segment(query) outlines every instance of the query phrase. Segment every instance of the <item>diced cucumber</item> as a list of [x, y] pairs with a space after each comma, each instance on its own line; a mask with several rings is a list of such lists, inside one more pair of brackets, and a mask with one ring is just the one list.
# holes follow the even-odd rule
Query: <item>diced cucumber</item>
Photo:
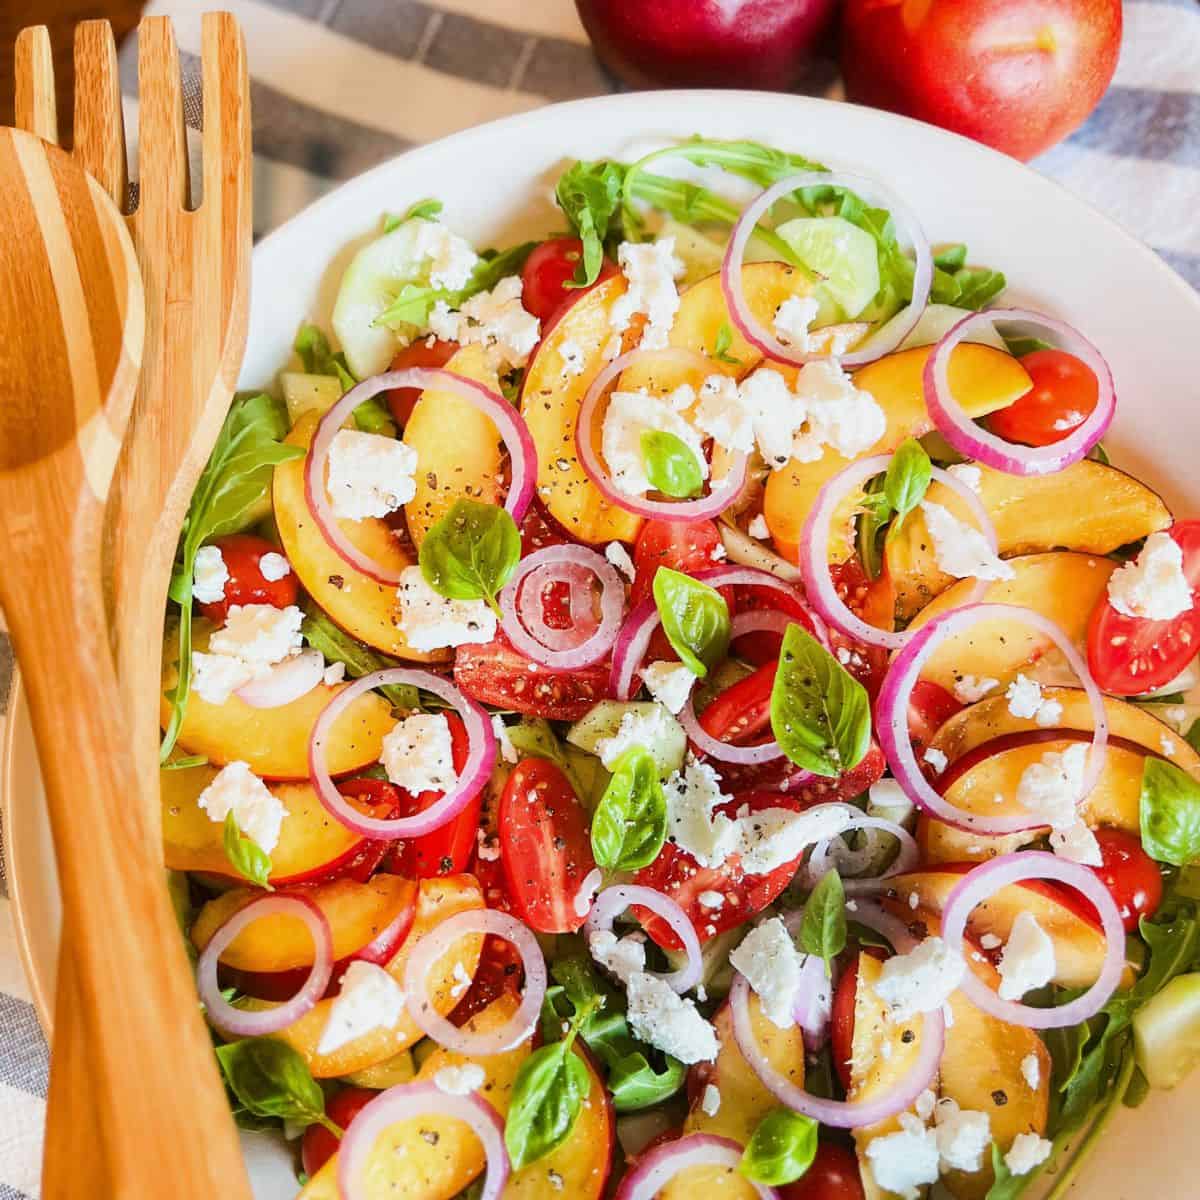
[[[626, 702], [606, 700], [598, 703], [568, 730], [566, 741], [591, 754], [596, 754], [599, 742], [615, 736], [626, 714], [648, 712], [655, 707], [654, 702]], [[672, 718], [663, 723], [665, 731], [656, 744], [644, 746], [658, 764], [660, 773], [664, 778], [682, 767], [687, 745], [686, 734], [678, 722]]]
[[[717, 934], [701, 945], [701, 973], [700, 984], [704, 987], [709, 1000], [722, 999], [728, 992], [733, 980], [733, 968], [729, 962], [729, 954], [740, 943], [748, 928], [747, 924], [741, 924]], [[666, 949], [662, 952], [673, 970], [680, 969], [688, 957], [684, 952]]]
[[1135, 1014], [1133, 1022], [1136, 1061], [1152, 1087], [1168, 1089], [1177, 1085], [1200, 1061], [1200, 972], [1177, 976]]
[[[900, 344], [899, 349], [904, 350], [914, 347], [934, 345], [955, 325], [968, 315], [965, 310], [946, 304], [932, 303], [927, 305], [916, 325]], [[1007, 344], [991, 325], [984, 322], [976, 325], [965, 341], [989, 346], [1008, 354]]]
[[1200, 681], [1200, 658], [1195, 658], [1175, 677], [1161, 687], [1132, 698], [1139, 701], [1144, 700], [1151, 700], [1159, 696], [1190, 692]]
[[304, 413], [311, 411], [323, 416], [342, 395], [341, 384], [337, 377], [330, 375], [318, 375], [301, 372], [285, 371], [280, 373], [280, 385], [286, 405], [290, 424], [294, 426]]
[[822, 288], [841, 308], [849, 320], [857, 317], [881, 289], [876, 243], [870, 234], [840, 217], [794, 218], [778, 226], [775, 232], [790, 246], [803, 264], [824, 279]]
[[1157, 702], [1138, 702], [1138, 706], [1179, 734], [1186, 735], [1194, 723], [1200, 719], [1200, 704], [1186, 702], [1181, 704]]

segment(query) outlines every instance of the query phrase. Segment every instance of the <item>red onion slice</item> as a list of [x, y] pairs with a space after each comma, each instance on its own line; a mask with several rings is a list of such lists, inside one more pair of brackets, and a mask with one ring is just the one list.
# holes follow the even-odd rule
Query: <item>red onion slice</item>
[[[617, 571], [600, 553], [579, 545], [557, 545], [538, 550], [522, 560], [499, 596], [503, 630], [516, 649], [543, 666], [556, 671], [572, 671], [595, 663], [606, 655], [617, 637], [624, 609], [625, 587]], [[541, 588], [551, 581], [564, 580], [572, 587], [574, 613], [574, 590], [580, 586], [580, 573], [591, 573], [601, 584], [600, 620], [597, 626], [590, 612], [591, 593], [589, 587], [585, 593], [593, 628], [580, 639], [579, 630], [557, 631], [547, 627], [541, 613]], [[563, 632], [574, 636], [574, 644], [568, 648], [553, 645]], [[520, 598], [532, 590], [534, 594], [529, 604], [520, 603]]]
[[281, 707], [305, 695], [322, 682], [325, 666], [323, 654], [319, 650], [309, 649], [273, 665], [265, 677], [252, 681], [236, 691], [236, 696], [251, 707], [263, 709]]
[[327, 542], [347, 564], [385, 586], [398, 586], [400, 577], [357, 548], [341, 530], [325, 490], [325, 465], [332, 442], [348, 415], [362, 403], [387, 390], [398, 388], [436, 389], [451, 392], [475, 407], [495, 424], [510, 456], [511, 482], [504, 507], [519, 525], [533, 499], [537, 472], [537, 454], [532, 437], [520, 413], [499, 394], [475, 380], [443, 368], [414, 367], [383, 373], [366, 379], [351, 389], [326, 413], [317, 426], [305, 464], [304, 475], [306, 501], [316, 523]]
[[[868, 1101], [840, 1101], [814, 1096], [782, 1074], [766, 1059], [756, 1038], [749, 1010], [750, 987], [744, 975], [736, 972], [729, 998], [735, 1041], [741, 1053], [764, 1086], [784, 1105], [831, 1127], [851, 1129], [875, 1124], [909, 1108], [935, 1077], [944, 1045], [944, 1018], [940, 1011], [922, 1014], [917, 1057], [910, 1071], [885, 1094]], [[859, 900], [853, 915], [855, 920], [887, 938], [898, 953], [906, 952], [916, 941], [901, 921], [872, 904]]]
[[852, 174], [804, 172], [783, 179], [766, 189], [745, 209], [734, 228], [721, 265], [721, 286], [732, 321], [744, 338], [771, 360], [795, 365], [835, 357], [829, 354], [811, 354], [784, 345], [755, 318], [746, 300], [741, 279], [745, 248], [759, 220], [776, 201], [802, 188], [834, 186], [848, 189], [875, 206], [889, 210], [901, 240], [910, 243], [915, 255], [912, 300], [857, 348], [839, 357], [844, 366], [857, 366], [872, 362], [894, 350], [915, 327], [927, 304], [933, 277], [933, 258], [931, 248], [915, 216], [908, 207], [876, 181]]
[[793, 1019], [801, 1029], [806, 1049], [814, 1053], [820, 1050], [827, 1039], [832, 1009], [832, 982], [826, 970], [826, 964], [818, 955], [805, 955], [800, 971], [800, 976], [793, 1003]]
[[[537, 641], [545, 648], [558, 651], [572, 651], [585, 639], [595, 633], [600, 623], [595, 614], [593, 599], [593, 574], [588, 570], [575, 564], [543, 562], [525, 575], [522, 586], [518, 590], [515, 609], [521, 625], [527, 630], [537, 630]], [[549, 587], [566, 584], [568, 596], [567, 612], [570, 622], [567, 628], [557, 629], [550, 626], [544, 620], [545, 592]]]
[[775, 738], [756, 745], [742, 746], [722, 741], [708, 734], [701, 725], [695, 713], [692, 697], [690, 696], [677, 716], [691, 743], [710, 758], [716, 761], [750, 765], [755, 765], [773, 761], [785, 757]]
[[616, 885], [602, 890], [593, 903], [585, 927], [587, 934], [611, 931], [616, 917], [632, 906], [646, 908], [664, 920], [679, 939], [687, 956], [687, 961], [679, 970], [668, 973], [647, 972], [655, 975], [679, 994], [686, 992], [700, 981], [702, 973], [701, 947], [694, 927], [684, 911], [673, 899], [651, 888], [639, 885]]
[[[327, 811], [350, 830], [368, 837], [388, 839], [418, 837], [438, 829], [457, 816], [488, 782], [497, 754], [496, 739], [487, 710], [456, 688], [450, 681], [428, 671], [405, 668], [389, 668], [363, 676], [338, 693], [322, 711], [312, 729], [308, 749], [308, 766], [313, 786]], [[469, 755], [453, 786], [432, 806], [413, 816], [391, 819], [372, 818], [355, 808], [338, 790], [326, 767], [326, 743], [337, 718], [363, 693], [386, 684], [410, 685], [434, 694], [451, 706], [462, 718], [469, 740]]]
[[[844, 832], [859, 830], [871, 830], [883, 832], [897, 839], [900, 845], [899, 853], [893, 863], [880, 876], [868, 878], [843, 878], [843, 888], [847, 895], [875, 892], [882, 881], [915, 868], [920, 858], [919, 848], [914, 838], [903, 826], [883, 818], [864, 815], [852, 818], [848, 823]], [[810, 879], [815, 883], [830, 869], [836, 869], [836, 864], [830, 863], [832, 840], [824, 840], [813, 848], [807, 867]], [[857, 858], [843, 864], [849, 869], [854, 869], [853, 862], [862, 863], [866, 856], [862, 851], [851, 851]]]
[[[493, 909], [473, 909], [459, 912], [441, 922], [414, 944], [406, 967], [404, 985], [408, 1009], [414, 1021], [424, 1033], [445, 1048], [469, 1056], [487, 1056], [504, 1052], [523, 1042], [536, 1028], [547, 984], [545, 959], [534, 935], [525, 924], [510, 915]], [[456, 940], [470, 934], [490, 934], [510, 942], [519, 952], [524, 970], [524, 993], [517, 1011], [506, 1025], [498, 1029], [480, 1033], [457, 1027], [434, 1009], [429, 999], [426, 983], [436, 962], [451, 949]]]
[[[1085, 457], [1107, 431], [1115, 414], [1116, 400], [1114, 383], [1108, 364], [1095, 346], [1067, 323], [1027, 309], [989, 309], [963, 317], [935, 346], [924, 367], [923, 383], [926, 407], [941, 434], [958, 452], [997, 470], [1016, 475], [1042, 475], [1057, 472]], [[1038, 447], [1016, 446], [972, 421], [954, 397], [949, 383], [949, 362], [952, 351], [979, 323], [1018, 322], [1034, 325], [1053, 334], [1061, 348], [1083, 361], [1094, 373], [1098, 386], [1097, 406], [1082, 424], [1055, 443]]]
[[337, 1189], [342, 1200], [366, 1200], [368, 1193], [366, 1170], [376, 1143], [387, 1128], [399, 1122], [435, 1115], [443, 1115], [465, 1122], [481, 1141], [486, 1160], [486, 1172], [480, 1200], [498, 1200], [510, 1175], [510, 1162], [503, 1136], [504, 1122], [495, 1109], [477, 1094], [456, 1095], [443, 1092], [432, 1082], [412, 1082], [394, 1086], [379, 1094], [363, 1107], [347, 1127], [338, 1149], [337, 1166]]
[[[867, 644], [895, 651], [907, 644], [913, 636], [913, 631], [897, 632], [882, 630], [863, 621], [844, 603], [832, 581], [829, 568], [830, 524], [839, 506], [846, 496], [872, 478], [886, 471], [892, 455], [877, 455], [850, 464], [826, 483], [807, 519], [801, 537], [800, 567], [806, 591], [813, 605], [828, 623], [846, 635]], [[998, 554], [997, 536], [991, 518], [979, 497], [970, 487], [945, 470], [933, 466], [932, 477], [949, 488], [966, 502], [991, 551]], [[976, 580], [969, 604], [979, 600], [988, 586], [985, 581]]]
[[[196, 970], [198, 992], [212, 1024], [224, 1033], [239, 1037], [265, 1036], [286, 1028], [309, 1012], [324, 995], [329, 983], [334, 961], [332, 933], [325, 915], [310, 899], [296, 894], [272, 893], [257, 897], [232, 915], [214, 934], [197, 959]], [[222, 998], [218, 977], [219, 958], [241, 931], [259, 919], [271, 915], [289, 916], [303, 921], [313, 937], [314, 960], [304, 984], [290, 1000], [263, 1011], [243, 1011]]]
[[950, 803], [930, 785], [917, 762], [909, 735], [908, 718], [909, 699], [925, 662], [947, 637], [960, 633], [985, 620], [1001, 620], [1034, 628], [1045, 636], [1061, 651], [1088, 697], [1095, 728], [1079, 800], [1089, 795], [1105, 765], [1108, 725], [1104, 699], [1082, 656], [1058, 625], [1033, 609], [1008, 604], [980, 603], [953, 610], [921, 627], [895, 658], [884, 681], [876, 706], [876, 733], [892, 771], [908, 798], [923, 810], [956, 827], [984, 835], [1002, 835], [1045, 826], [1045, 820], [1033, 815], [986, 816], [964, 810]]
[[[659, 1145], [641, 1155], [631, 1164], [615, 1194], [614, 1200], [653, 1200], [676, 1175], [690, 1168], [702, 1166], [724, 1167], [733, 1172], [737, 1171], [744, 1148], [731, 1139], [711, 1134], [693, 1133]], [[761, 1200], [779, 1200], [775, 1188], [749, 1180], [745, 1181], [757, 1191]]]
[[1112, 895], [1092, 870], [1085, 866], [1044, 851], [1022, 851], [1001, 856], [977, 866], [965, 874], [947, 898], [942, 915], [942, 934], [948, 946], [961, 950], [968, 920], [972, 910], [1002, 887], [1032, 879], [1062, 883], [1080, 892], [1097, 910], [1106, 942], [1105, 956], [1097, 982], [1082, 995], [1064, 1005], [1052, 1008], [1036, 1008], [1002, 998], [968, 969], [959, 987], [979, 1009], [1007, 1023], [1038, 1029], [1061, 1028], [1079, 1024], [1096, 1014], [1107, 1002], [1119, 984], [1125, 965], [1125, 934], [1120, 914]]
[[620, 356], [603, 368], [590, 385], [580, 405], [575, 434], [576, 453], [582, 468], [608, 502], [620, 508], [644, 517], [693, 522], [717, 516], [740, 494], [746, 480], [748, 457], [743, 451], [731, 456], [727, 472], [707, 495], [694, 500], [654, 501], [627, 495], [618, 489], [593, 447], [593, 438], [596, 410], [610, 382], [635, 362], [646, 358], [713, 371], [712, 361], [693, 351], [675, 348], [656, 350], [636, 349]]

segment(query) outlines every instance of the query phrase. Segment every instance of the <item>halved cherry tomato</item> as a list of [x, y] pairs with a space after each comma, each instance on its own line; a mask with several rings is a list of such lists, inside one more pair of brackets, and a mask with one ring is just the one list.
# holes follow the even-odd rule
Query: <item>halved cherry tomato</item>
[[[311, 1179], [321, 1168], [338, 1150], [339, 1140], [332, 1132], [318, 1124], [312, 1124], [305, 1129], [301, 1146], [301, 1157], [303, 1169]], [[363, 1108], [380, 1093], [364, 1088], [350, 1087], [337, 1092], [326, 1103], [326, 1113], [330, 1120], [345, 1131]]]
[[572, 540], [562, 527], [548, 512], [536, 495], [520, 525], [520, 531], [522, 543], [522, 557], [526, 557], [538, 550], [551, 546], [563, 544]]
[[[771, 588], [737, 584], [733, 589], [734, 595], [733, 611], [737, 613], [766, 610], [782, 612], [810, 633], [815, 632], [811, 615], [797, 594], [790, 594]], [[737, 657], [755, 665], [761, 665], [778, 660], [783, 636], [766, 630], [742, 635], [733, 642], [732, 649]]]
[[924, 750], [929, 746], [941, 725], [964, 707], [947, 689], [932, 681], [918, 680], [911, 691], [908, 707], [908, 724], [909, 734], [918, 762], [923, 763]]
[[507, 892], [515, 913], [537, 932], [571, 933], [581, 927], [587, 914], [577, 911], [576, 900], [583, 881], [595, 868], [586, 813], [567, 778], [557, 766], [545, 759], [529, 758], [518, 763], [504, 788], [498, 811], [498, 828]]
[[777, 1188], [781, 1200], [864, 1200], [865, 1195], [857, 1158], [854, 1152], [840, 1143], [821, 1139], [815, 1158], [803, 1176], [798, 1181]]
[[711, 521], [684, 522], [650, 518], [643, 525], [634, 546], [635, 577], [631, 591], [631, 606], [651, 596], [654, 576], [661, 565], [687, 574], [715, 566], [721, 562], [723, 545], [717, 525]]
[[[590, 289], [568, 287], [584, 254], [581, 239], [570, 237], [551, 238], [537, 246], [529, 256], [522, 271], [522, 303], [526, 310], [544, 322], [552, 322], [560, 310]], [[604, 258], [595, 284], [614, 275], [617, 269], [610, 259]]]
[[1008, 441], [1034, 446], [1043, 446], [1059, 441], [1084, 422], [1098, 403], [1098, 383], [1094, 373], [1080, 358], [1058, 349], [1035, 350], [1021, 357], [1020, 362], [1032, 379], [1032, 387], [1008, 407], [991, 414], [986, 420], [991, 430]]
[[1180, 616], [1163, 621], [1126, 616], [1113, 608], [1106, 594], [1093, 611], [1089, 626], [1087, 644], [1089, 668], [1102, 690], [1118, 696], [1135, 695], [1163, 687], [1183, 671], [1200, 650], [1200, 519], [1176, 523], [1168, 532], [1183, 551], [1183, 571], [1192, 589], [1192, 607]]
[[[401, 791], [387, 781], [368, 778], [359, 778], [339, 782], [337, 786], [340, 793], [354, 802], [354, 806], [367, 815], [380, 819], [392, 819], [400, 814]], [[339, 878], [348, 878], [364, 884], [379, 868], [395, 844], [390, 839], [366, 839], [353, 857], [328, 872], [298, 881], [306, 883], [323, 882]]]
[[251, 534], [239, 533], [216, 539], [212, 544], [220, 549], [229, 577], [224, 586], [224, 598], [220, 601], [198, 604], [201, 614], [216, 625], [223, 625], [231, 605], [267, 604], [281, 609], [295, 604], [298, 590], [297, 576], [291, 571], [276, 580], [269, 580], [261, 573], [260, 560], [268, 553], [281, 554], [280, 550], [265, 539]]
[[1116, 903], [1127, 933], [1135, 930], [1141, 917], [1152, 917], [1162, 901], [1163, 881], [1158, 865], [1144, 850], [1140, 839], [1136, 834], [1112, 828], [1103, 828], [1095, 831], [1103, 861], [1101, 866], [1091, 868], [1108, 890]]
[[[831, 567], [831, 578], [842, 600], [853, 613], [868, 624], [887, 630], [894, 629], [895, 598], [893, 585], [886, 571], [873, 581], [868, 579], [857, 557]], [[863, 683], [873, 700], [877, 695], [888, 666], [888, 653], [885, 649], [865, 645], [831, 628], [830, 641], [835, 654], [850, 674]]]
[[832, 1000], [830, 1022], [830, 1046], [833, 1068], [843, 1088], [848, 1090], [851, 1082], [850, 1065], [852, 1054], [858, 974], [858, 955], [852, 954], [835, 987]]
[[518, 950], [504, 938], [487, 934], [476, 971], [468, 988], [448, 1017], [452, 1024], [460, 1027], [505, 993], [519, 994], [524, 978], [523, 961]]
[[743, 746], [751, 745], [770, 737], [770, 700], [778, 665], [776, 660], [758, 667], [752, 674], [738, 681], [719, 694], [700, 714], [698, 722], [705, 732], [720, 741]]
[[[390, 371], [419, 367], [443, 367], [459, 348], [458, 342], [436, 339], [431, 336], [414, 340], [395, 356], [390, 365]], [[384, 398], [398, 427], [403, 430], [411, 415], [414, 406], [422, 394], [422, 389], [413, 387], [391, 389], [384, 393]]]

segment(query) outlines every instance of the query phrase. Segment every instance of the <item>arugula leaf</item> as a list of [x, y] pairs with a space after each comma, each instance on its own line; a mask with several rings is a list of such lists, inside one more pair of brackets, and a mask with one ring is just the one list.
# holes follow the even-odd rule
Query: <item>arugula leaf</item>
[[648, 481], [658, 492], [673, 498], [689, 498], [699, 495], [703, 482], [700, 464], [695, 454], [680, 437], [666, 430], [645, 430], [641, 437], [641, 452]]
[[1016, 358], [1020, 358], [1035, 351], [1054, 348], [1051, 343], [1034, 336], [1013, 336], [1003, 337], [1010, 354]]
[[231, 809], [226, 816], [223, 828], [223, 847], [227, 859], [242, 876], [256, 885], [269, 891], [274, 890], [269, 883], [269, 877], [272, 867], [270, 856], [251, 838], [240, 831], [235, 819], [234, 813]]
[[[345, 664], [347, 674], [355, 679], [379, 670], [402, 665], [400, 661], [383, 655], [366, 646], [340, 628], [313, 601], [307, 601], [304, 606], [305, 615], [301, 630], [302, 637], [312, 648], [320, 650], [329, 663], [341, 662]], [[396, 709], [408, 710], [420, 707], [419, 691], [411, 685], [390, 684], [377, 688]]]
[[665, 634], [682, 661], [700, 678], [705, 678], [709, 669], [724, 657], [729, 645], [731, 622], [727, 602], [716, 589], [683, 573], [664, 567], [658, 567], [651, 587]]
[[822, 876], [805, 905], [799, 933], [800, 948], [807, 954], [818, 956], [824, 960], [828, 972], [832, 960], [845, 949], [847, 938], [846, 901], [843, 883], [837, 871], [831, 869]]
[[729, 322], [723, 322], [720, 326], [715, 337], [711, 357], [715, 360], [731, 365], [738, 366], [742, 364], [740, 359], [730, 354], [729, 350], [733, 340], [733, 332]]
[[772, 690], [770, 708], [772, 732], [788, 759], [820, 776], [835, 777], [857, 765], [868, 749], [870, 734], [870, 706], [865, 689], [814, 638], [798, 625], [790, 624], [785, 632], [778, 668]]
[[204, 755], [176, 756], [169, 761], [160, 765], [160, 769], [165, 771], [189, 769], [193, 767], [206, 765], [209, 761]]
[[997, 1143], [993, 1142], [991, 1146], [991, 1157], [994, 1180], [986, 1195], [985, 1200], [1014, 1200], [1021, 1195], [1035, 1176], [1035, 1171], [1020, 1175], [1013, 1175], [1004, 1160], [1003, 1155]]
[[300, 1054], [283, 1042], [272, 1038], [263, 1037], [247, 1039], [216, 1047], [215, 1054], [229, 1089], [247, 1112], [260, 1118], [278, 1118], [297, 1124], [310, 1125], [318, 1122], [340, 1138], [342, 1130], [325, 1115], [325, 1097]]
[[1139, 809], [1142, 844], [1147, 853], [1158, 861], [1182, 867], [1200, 859], [1200, 784], [1182, 769], [1164, 760], [1147, 757], [1143, 770]]
[[933, 260], [935, 267], [942, 271], [952, 273], [965, 265], [967, 248], [963, 242], [944, 247], [936, 253]]
[[572, 1051], [573, 1029], [563, 1041], [543, 1046], [528, 1057], [518, 1070], [505, 1123], [504, 1138], [513, 1167], [518, 1169], [546, 1155], [564, 1142], [574, 1126], [590, 1088], [591, 1077], [584, 1060]]
[[499, 506], [461, 497], [428, 532], [420, 548], [419, 563], [426, 581], [439, 595], [458, 600], [484, 600], [499, 615], [496, 597], [513, 574], [521, 556], [521, 536], [509, 512]]
[[931, 464], [929, 456], [919, 442], [910, 437], [901, 444], [890, 460], [885, 476], [883, 493], [895, 515], [897, 527], [901, 524], [907, 516], [923, 499], [931, 482]]
[[386, 214], [384, 220], [383, 233], [390, 233], [400, 225], [411, 219], [418, 218], [430, 220], [437, 218], [444, 208], [443, 203], [435, 198], [428, 198], [416, 202], [402, 215]]
[[793, 1183], [805, 1174], [814, 1161], [818, 1142], [818, 1123], [810, 1117], [780, 1106], [770, 1111], [759, 1120], [745, 1148], [738, 1167], [740, 1173], [752, 1181], [774, 1187]]
[[557, 203], [582, 242], [583, 255], [574, 277], [567, 287], [586, 287], [596, 282], [603, 261], [604, 245], [620, 203], [623, 175], [620, 165], [605, 161], [593, 162], [577, 162], [559, 178], [555, 193]]
[[622, 754], [615, 764], [612, 777], [592, 817], [591, 844], [596, 864], [604, 870], [631, 871], [645, 867], [655, 860], [666, 838], [667, 824], [667, 806], [655, 759], [641, 746], [633, 746]]
[[269, 509], [269, 492], [275, 465], [305, 456], [303, 447], [281, 443], [288, 430], [286, 411], [281, 403], [263, 392], [235, 398], [196, 487], [182, 529], [179, 551], [167, 594], [179, 607], [178, 679], [172, 695], [172, 712], [160, 747], [160, 762], [169, 760], [183, 722], [190, 692], [191, 666], [192, 589], [196, 554], [202, 545], [221, 536], [245, 529]]

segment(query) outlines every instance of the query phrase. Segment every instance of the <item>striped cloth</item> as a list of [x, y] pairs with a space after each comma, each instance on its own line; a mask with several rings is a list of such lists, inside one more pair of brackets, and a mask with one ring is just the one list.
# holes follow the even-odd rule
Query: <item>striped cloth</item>
[[[477, 123], [559, 100], [608, 92], [618, 86], [594, 60], [570, 0], [227, 0], [246, 32], [251, 66], [255, 153], [255, 232], [267, 232], [336, 184], [413, 145]], [[1077, 134], [1033, 164], [1146, 241], [1192, 284], [1200, 289], [1200, 4], [1197, 0], [1131, 0], [1125, 5], [1126, 39], [1114, 84], [1092, 117]], [[46, 1050], [17, 958], [0, 864], [0, 1200], [36, 1197], [47, 1080]], [[174, 17], [189, 88], [184, 112], [192, 132], [199, 127], [200, 4], [194, 0], [158, 0], [148, 8]], [[136, 112], [136, 52], [127, 45], [120, 54], [128, 118]], [[841, 95], [833, 64], [817, 64], [809, 91], [834, 97]], [[11, 650], [0, 631], [0, 721], [4, 713], [13, 670]]]

